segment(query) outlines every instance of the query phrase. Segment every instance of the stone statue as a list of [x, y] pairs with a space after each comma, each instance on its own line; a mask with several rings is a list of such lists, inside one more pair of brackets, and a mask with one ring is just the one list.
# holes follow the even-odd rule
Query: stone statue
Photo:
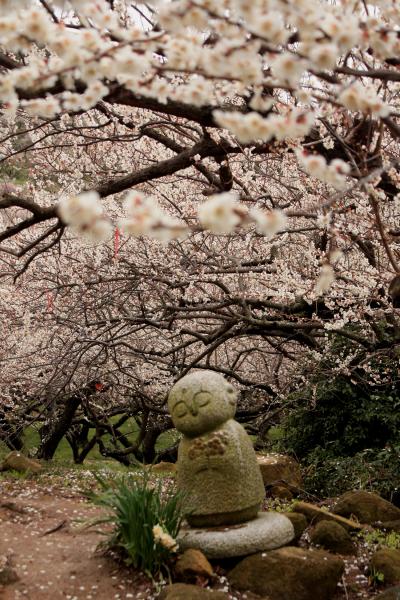
[[174, 425], [184, 436], [180, 443], [178, 454], [177, 472], [179, 489], [185, 493], [185, 510], [188, 523], [193, 527], [209, 527], [242, 523], [256, 517], [265, 495], [263, 481], [251, 441], [243, 427], [233, 419], [236, 408], [236, 392], [223, 376], [213, 371], [199, 371], [185, 376], [175, 384], [169, 395], [168, 404]]

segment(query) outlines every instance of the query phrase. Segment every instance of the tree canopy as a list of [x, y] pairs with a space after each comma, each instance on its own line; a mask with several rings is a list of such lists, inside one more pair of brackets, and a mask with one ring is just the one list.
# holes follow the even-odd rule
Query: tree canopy
[[[171, 384], [193, 368], [216, 369], [232, 379], [242, 389], [242, 417], [267, 419], [284, 405], [283, 397], [305, 383], [339, 338], [351, 348], [330, 362], [325, 376], [338, 372], [383, 384], [392, 371], [374, 367], [398, 359], [400, 288], [399, 108], [400, 8], [396, 0], [322, 0], [184, 0], [136, 2], [125, 0], [1, 0], [0, 7], [0, 229], [1, 381], [4, 404], [19, 406], [21, 420], [52, 419], [75, 397], [77, 425], [84, 426], [79, 410], [104, 433], [114, 415], [137, 414], [143, 428], [135, 448], [142, 443], [151, 420], [154, 436], [170, 425], [165, 412], [165, 396]], [[118, 437], [118, 452], [127, 454], [132, 444]]]

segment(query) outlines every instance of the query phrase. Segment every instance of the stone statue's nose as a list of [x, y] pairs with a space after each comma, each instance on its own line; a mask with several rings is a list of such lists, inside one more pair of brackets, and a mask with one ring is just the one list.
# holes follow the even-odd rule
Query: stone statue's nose
[[197, 416], [198, 414], [198, 408], [197, 404], [194, 399], [192, 402], [188, 404], [188, 407], [190, 412], [192, 416]]

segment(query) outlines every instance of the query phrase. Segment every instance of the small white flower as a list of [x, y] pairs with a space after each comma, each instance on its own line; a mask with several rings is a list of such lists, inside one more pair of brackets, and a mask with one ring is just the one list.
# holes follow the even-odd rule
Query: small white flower
[[319, 296], [323, 295], [330, 287], [334, 281], [335, 277], [333, 267], [329, 264], [324, 264], [321, 268], [320, 274], [315, 286], [315, 295]]
[[185, 223], [171, 216], [162, 210], [159, 206], [156, 199], [151, 196], [147, 196], [139, 191], [130, 191], [125, 198], [124, 205], [129, 217], [120, 221], [120, 226], [122, 231], [129, 235], [137, 236], [146, 235], [163, 242], [167, 242], [174, 239], [183, 239], [188, 233], [188, 229]]
[[95, 243], [98, 243], [106, 241], [110, 239], [112, 235], [113, 229], [111, 224], [108, 220], [104, 219], [98, 219], [88, 227], [82, 232], [85, 237], [87, 237]]
[[275, 58], [271, 66], [271, 69], [274, 76], [278, 81], [287, 83], [291, 86], [296, 87], [298, 84], [307, 66], [305, 61], [300, 59], [294, 55], [289, 53], [283, 53]]
[[271, 238], [286, 227], [287, 223], [287, 216], [280, 210], [275, 210], [267, 211], [256, 208], [252, 208], [249, 212], [249, 217], [255, 222], [257, 231], [261, 234]]
[[65, 224], [73, 226], [89, 226], [102, 216], [102, 207], [99, 201], [100, 199], [99, 194], [94, 191], [89, 191], [78, 195], [62, 198], [58, 205], [58, 213], [61, 219]]
[[338, 101], [349, 110], [370, 113], [375, 116], [380, 117], [386, 117], [390, 114], [391, 110], [390, 106], [385, 103], [377, 94], [373, 88], [368, 86], [363, 86], [360, 82], [356, 82], [341, 91], [338, 97]]
[[164, 213], [160, 208], [155, 198], [148, 196], [138, 191], [131, 191], [125, 197], [124, 206], [130, 218], [121, 221], [121, 227], [127, 234], [136, 236], [145, 235], [157, 225], [161, 223]]
[[216, 195], [210, 196], [210, 198], [198, 208], [199, 219], [203, 227], [217, 234], [224, 234], [231, 233], [240, 223], [243, 219], [246, 213], [246, 208], [237, 202], [235, 194], [229, 193], [224, 193]]
[[157, 227], [155, 227], [148, 232], [149, 237], [165, 243], [175, 239], [182, 239], [186, 238], [189, 233], [188, 227], [181, 221], [170, 216], [171, 215], [164, 214], [160, 223]]
[[51, 34], [52, 28], [52, 24], [45, 12], [36, 7], [33, 7], [25, 13], [23, 21], [23, 34], [30, 39], [38, 41], [43, 43], [47, 42]]
[[327, 167], [326, 159], [322, 156], [317, 154], [308, 154], [302, 151], [297, 151], [296, 156], [300, 164], [308, 174], [318, 178], [323, 178]]
[[55, 117], [60, 111], [60, 105], [58, 99], [54, 97], [49, 97], [45, 99], [38, 99], [27, 101], [23, 101], [22, 105], [28, 114], [38, 116], [42, 118], [50, 119]]
[[330, 226], [331, 222], [331, 213], [329, 212], [327, 213], [318, 215], [316, 221], [319, 228], [327, 228]]
[[339, 50], [335, 44], [321, 44], [313, 47], [309, 55], [310, 59], [317, 68], [324, 70], [331, 70], [336, 66], [336, 62], [339, 54]]

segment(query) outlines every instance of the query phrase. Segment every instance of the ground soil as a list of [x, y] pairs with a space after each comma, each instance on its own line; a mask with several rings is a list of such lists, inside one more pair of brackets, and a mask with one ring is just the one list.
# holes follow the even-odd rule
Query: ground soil
[[[92, 600], [150, 599], [157, 597], [157, 590], [149, 579], [139, 572], [127, 568], [106, 555], [98, 547], [104, 538], [96, 528], [87, 528], [87, 521], [101, 515], [100, 510], [89, 503], [82, 492], [82, 473], [77, 479], [73, 473], [62, 477], [41, 477], [27, 480], [11, 479], [0, 479], [0, 566], [8, 563], [20, 579], [14, 583], [0, 587], [0, 600], [14, 600], [25, 598], [32, 600]], [[346, 572], [334, 600], [350, 600], [373, 598], [377, 592], [365, 574], [371, 550], [360, 544], [357, 557], [346, 558]], [[220, 576], [212, 584], [212, 588], [229, 591], [232, 600], [242, 600], [251, 596], [230, 591], [224, 578], [226, 566], [217, 567]], [[307, 545], [307, 533], [302, 541], [302, 545]]]
[[25, 598], [32, 600], [127, 599], [147, 598], [152, 595], [152, 585], [145, 577], [122, 567], [98, 551], [98, 545], [104, 538], [97, 530], [84, 527], [80, 520], [87, 520], [99, 515], [101, 511], [92, 507], [79, 492], [54, 486], [46, 487], [30, 482], [2, 483], [0, 518], [0, 554], [17, 573], [19, 581], [11, 585], [4, 586], [0, 594], [2, 600]]

